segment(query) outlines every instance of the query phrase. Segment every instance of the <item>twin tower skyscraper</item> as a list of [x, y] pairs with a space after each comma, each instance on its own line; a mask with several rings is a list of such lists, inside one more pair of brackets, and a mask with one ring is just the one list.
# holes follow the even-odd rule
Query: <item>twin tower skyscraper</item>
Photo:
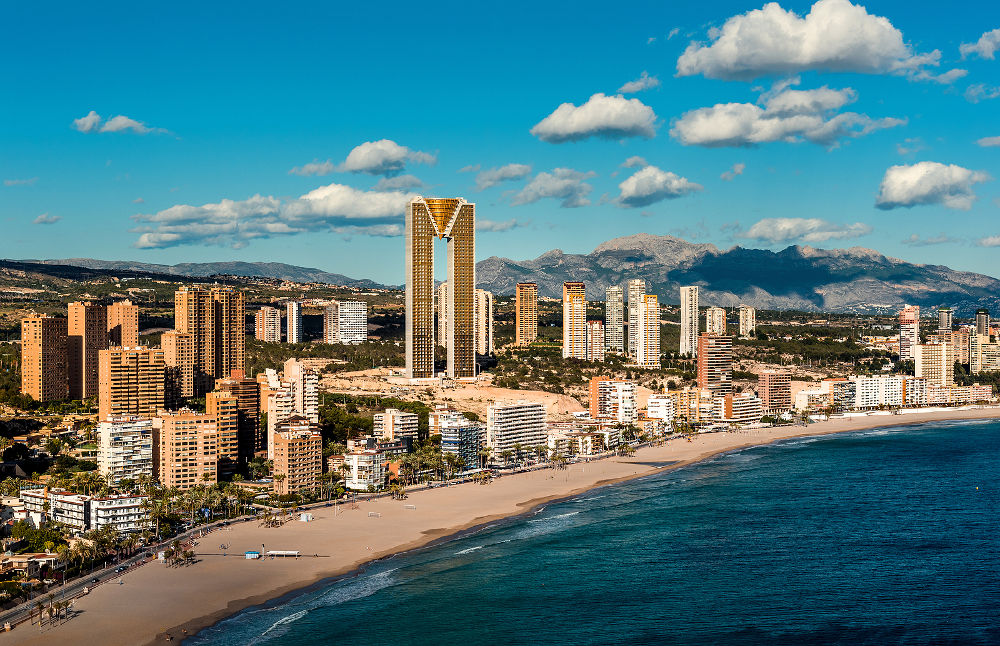
[[447, 282], [444, 301], [440, 305], [446, 308], [446, 330], [441, 331], [447, 341], [447, 376], [454, 379], [472, 378], [476, 377], [474, 312], [475, 268], [475, 205], [460, 198], [431, 198], [415, 197], [407, 203], [405, 214], [405, 301], [406, 375], [409, 379], [425, 379], [435, 377], [434, 282], [434, 243], [436, 239], [447, 239]]

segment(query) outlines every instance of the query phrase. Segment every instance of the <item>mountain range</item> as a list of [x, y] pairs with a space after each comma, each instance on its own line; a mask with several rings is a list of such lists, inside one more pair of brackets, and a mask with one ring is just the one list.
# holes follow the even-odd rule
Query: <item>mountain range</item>
[[[700, 285], [700, 304], [730, 307], [743, 303], [762, 309], [873, 313], [893, 313], [906, 303], [925, 307], [952, 306], [959, 315], [970, 315], [979, 307], [1000, 311], [1000, 280], [986, 275], [953, 270], [944, 266], [909, 263], [865, 248], [826, 250], [805, 246], [790, 246], [778, 252], [736, 246], [724, 251], [711, 244], [692, 243], [669, 235], [637, 234], [608, 240], [587, 254], [567, 254], [557, 248], [529, 261], [491, 257], [477, 263], [478, 286], [499, 295], [513, 295], [517, 282], [536, 281], [542, 297], [561, 298], [563, 281], [585, 281], [589, 299], [603, 300], [606, 287], [635, 278], [646, 279], [647, 293], [658, 294], [664, 303], [676, 303], [681, 285]], [[385, 287], [374, 281], [276, 262], [226, 262], [163, 264], [76, 258], [59, 260], [32, 260], [19, 262], [82, 267], [95, 270], [146, 272], [179, 277], [203, 278], [216, 275], [255, 276], [300, 282], [318, 282], [364, 289]]]
[[584, 281], [589, 299], [603, 300], [606, 287], [635, 278], [645, 278], [647, 293], [659, 294], [662, 303], [678, 303], [681, 285], [700, 285], [700, 304], [730, 307], [743, 303], [762, 309], [874, 313], [895, 311], [905, 304], [954, 307], [959, 315], [969, 315], [981, 306], [996, 311], [1000, 305], [1000, 280], [980, 274], [953, 270], [945, 266], [914, 264], [864, 248], [826, 250], [794, 245], [777, 252], [736, 247], [723, 251], [710, 244], [696, 244], [668, 235], [637, 234], [606, 241], [588, 254], [567, 254], [557, 248], [531, 260], [518, 261], [495, 256], [477, 263], [477, 278], [480, 287], [501, 295], [513, 294], [517, 281], [536, 281], [541, 296], [561, 298], [563, 281]]

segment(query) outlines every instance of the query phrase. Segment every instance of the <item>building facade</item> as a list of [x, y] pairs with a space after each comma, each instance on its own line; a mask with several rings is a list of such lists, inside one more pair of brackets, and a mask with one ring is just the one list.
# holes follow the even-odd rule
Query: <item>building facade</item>
[[256, 340], [264, 342], [277, 343], [281, 341], [281, 313], [277, 308], [268, 306], [262, 306], [255, 314], [255, 324], [254, 335]]
[[108, 348], [108, 333], [107, 308], [90, 302], [73, 302], [68, 305], [67, 358], [67, 368], [69, 395], [71, 399], [83, 399], [98, 396], [98, 377], [99, 351]]
[[587, 346], [586, 353], [586, 360], [592, 362], [603, 362], [605, 358], [605, 350], [606, 344], [604, 324], [598, 320], [591, 320], [586, 323]]
[[362, 301], [335, 301], [324, 310], [324, 342], [330, 344], [360, 344], [368, 340], [367, 303]]
[[624, 293], [622, 287], [613, 284], [606, 289], [605, 312], [605, 338], [607, 351], [622, 354], [625, 350], [624, 316]]
[[536, 283], [530, 282], [517, 283], [515, 298], [515, 344], [521, 346], [534, 342], [538, 335], [538, 288]]
[[563, 282], [563, 341], [562, 354], [563, 358], [572, 358], [586, 360], [587, 354], [587, 333], [586, 322], [587, 304], [585, 286], [583, 282]]
[[100, 384], [98, 402], [99, 420], [106, 420], [112, 417], [130, 416], [153, 417], [166, 406], [166, 367], [163, 349], [141, 346], [128, 348], [114, 347], [99, 352], [99, 370]]
[[417, 442], [419, 430], [419, 415], [391, 408], [373, 415], [373, 433], [378, 439], [389, 440], [405, 439], [412, 443]]
[[657, 369], [661, 368], [660, 337], [661, 333], [660, 324], [660, 310], [657, 296], [652, 294], [645, 294], [639, 304], [636, 333], [635, 360], [636, 364], [644, 368]]
[[292, 417], [279, 424], [275, 438], [273, 473], [284, 477], [274, 479], [274, 489], [276, 494], [283, 495], [317, 488], [317, 478], [322, 472], [322, 439], [318, 425], [302, 417]]
[[516, 403], [491, 403], [487, 409], [486, 445], [492, 450], [492, 459], [496, 460], [506, 451], [513, 451], [515, 446], [528, 447], [543, 445], [547, 442], [546, 413], [543, 403], [520, 401]]
[[636, 362], [638, 340], [640, 333], [640, 309], [646, 289], [646, 284], [644, 279], [629, 279], [626, 284], [627, 294], [628, 320], [627, 353], [632, 360]]
[[732, 337], [712, 335], [707, 333], [701, 333], [698, 338], [697, 359], [697, 381], [699, 388], [711, 391], [714, 397], [723, 396], [732, 392]]
[[227, 377], [232, 371], [245, 369], [245, 293], [229, 287], [214, 287], [207, 289], [196, 287], [183, 287], [175, 292], [175, 331], [192, 334], [195, 352], [194, 390], [197, 396], [213, 390], [215, 379]]
[[739, 307], [739, 335], [745, 338], [750, 336], [755, 332], [756, 324], [756, 309], [747, 305], [741, 304]]
[[302, 325], [302, 314], [301, 303], [297, 301], [289, 301], [286, 305], [286, 339], [287, 343], [301, 343], [304, 341]]
[[699, 295], [698, 286], [686, 286], [680, 288], [680, 333], [679, 352], [682, 357], [691, 357], [696, 356], [698, 349], [699, 321]]
[[474, 293], [474, 320], [476, 353], [484, 355], [490, 355], [494, 353], [494, 297], [492, 293], [481, 289], [476, 289]]
[[108, 346], [133, 347], [139, 345], [139, 307], [128, 300], [113, 303], [107, 306], [106, 317], [108, 341]]
[[68, 360], [67, 319], [47, 316], [33, 315], [22, 319], [21, 334], [21, 392], [40, 402], [55, 401], [67, 399], [69, 394], [67, 366]]
[[917, 344], [914, 349], [915, 372], [916, 376], [926, 378], [929, 386], [949, 387], [954, 385], [954, 357], [953, 346], [948, 343], [935, 343], [931, 344]]
[[718, 307], [708, 307], [705, 312], [706, 324], [706, 333], [718, 336], [726, 335], [727, 331], [727, 318], [725, 309]]
[[153, 419], [154, 466], [155, 476], [163, 487], [175, 487], [181, 490], [186, 490], [200, 484], [212, 485], [218, 481], [218, 428], [216, 420], [213, 416], [184, 409], [176, 412], [163, 412]]
[[117, 487], [123, 479], [137, 480], [141, 476], [153, 477], [153, 455], [152, 422], [149, 418], [129, 417], [119, 417], [103, 421], [97, 425], [98, 445], [98, 469], [110, 486]]
[[194, 397], [195, 391], [195, 375], [197, 359], [196, 355], [195, 338], [194, 334], [169, 331], [161, 334], [161, 345], [164, 355], [164, 360], [166, 367], [166, 397], [168, 404], [175, 405], [182, 399]]
[[791, 410], [792, 406], [791, 385], [791, 374], [785, 371], [775, 370], [763, 370], [758, 375], [758, 386], [757, 390], [761, 403], [762, 409], [769, 414], [779, 413]]
[[901, 361], [908, 360], [915, 360], [915, 347], [920, 343], [919, 326], [920, 310], [919, 306], [915, 306], [905, 305], [903, 309], [899, 312], [899, 325], [900, 329], [899, 338], [899, 352]]

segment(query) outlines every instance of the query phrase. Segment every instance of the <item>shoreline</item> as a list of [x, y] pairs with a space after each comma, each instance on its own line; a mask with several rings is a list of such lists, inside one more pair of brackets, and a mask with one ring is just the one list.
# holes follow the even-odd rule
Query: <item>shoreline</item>
[[[832, 419], [804, 425], [698, 435], [690, 443], [680, 438], [655, 447], [644, 447], [628, 458], [614, 456], [575, 464], [565, 470], [546, 469], [503, 476], [490, 485], [465, 484], [413, 493], [406, 502], [417, 510], [407, 511], [399, 501], [365, 501], [360, 510], [316, 509], [314, 522], [291, 521], [280, 528], [261, 528], [252, 522], [204, 537], [196, 550], [204, 556], [194, 566], [169, 568], [152, 562], [127, 575], [125, 585], [104, 584], [76, 602], [77, 615], [65, 623], [39, 631], [24, 623], [6, 637], [12, 643], [47, 643], [52, 637], [83, 638], [99, 630], [107, 644], [157, 644], [183, 640], [251, 607], [273, 607], [308, 592], [340, 580], [363, 575], [369, 565], [386, 558], [450, 541], [502, 520], [514, 520], [545, 505], [569, 499], [595, 489], [689, 466], [723, 454], [789, 439], [945, 421], [1000, 419], [1000, 407]], [[292, 560], [245, 561], [239, 551], [276, 540], [286, 540], [308, 555], [333, 549], [340, 554], [327, 556], [332, 562], [311, 562], [312, 555]], [[232, 552], [227, 559], [208, 551], [217, 539], [228, 539]], [[220, 607], [220, 599], [230, 599]]]

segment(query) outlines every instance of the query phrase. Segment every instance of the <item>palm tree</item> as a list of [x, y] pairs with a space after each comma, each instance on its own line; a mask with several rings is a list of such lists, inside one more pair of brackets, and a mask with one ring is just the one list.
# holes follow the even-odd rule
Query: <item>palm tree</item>
[[509, 449], [501, 452], [500, 456], [504, 463], [504, 467], [508, 466], [510, 461], [513, 456], [513, 452]]
[[479, 450], [478, 454], [481, 462], [481, 468], [485, 468], [488, 464], [489, 459], [493, 451], [492, 447], [484, 447]]

